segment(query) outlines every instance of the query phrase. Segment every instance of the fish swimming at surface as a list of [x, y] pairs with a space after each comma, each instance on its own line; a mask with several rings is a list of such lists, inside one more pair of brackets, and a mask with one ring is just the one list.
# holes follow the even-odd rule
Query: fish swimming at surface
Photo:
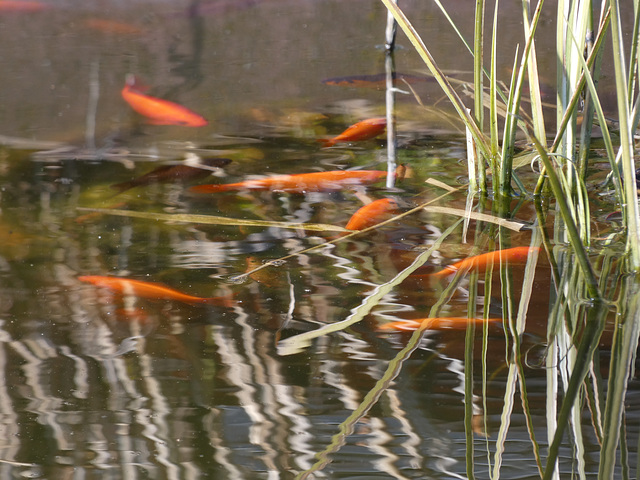
[[435, 273], [418, 275], [412, 275], [411, 278], [445, 277], [453, 274], [460, 270], [474, 270], [479, 273], [483, 273], [489, 268], [499, 267], [500, 263], [519, 264], [525, 264], [528, 258], [531, 254], [540, 250], [540, 247], [515, 247], [513, 248], [505, 249], [470, 257], [454, 263]]
[[281, 175], [259, 179], [229, 184], [213, 184], [192, 186], [189, 190], [195, 193], [212, 193], [243, 190], [266, 190], [293, 193], [335, 191], [351, 186], [365, 185], [379, 181], [387, 176], [387, 171], [369, 170], [349, 170], [347, 171], [333, 171], [286, 175]]
[[0, 13], [31, 13], [44, 11], [52, 8], [52, 6], [48, 4], [33, 0], [34, 1], [26, 0], [22, 1], [12, 0], [0, 0]]
[[362, 230], [377, 224], [387, 219], [394, 212], [398, 210], [398, 204], [395, 199], [388, 198], [384, 198], [372, 202], [362, 207], [355, 212], [350, 219], [345, 228], [349, 230]]
[[143, 92], [147, 89], [138, 85], [134, 75], [128, 75], [126, 83], [121, 92], [122, 97], [131, 107], [135, 111], [146, 118], [149, 123], [156, 125], [176, 125], [192, 127], [197, 127], [206, 126], [208, 123], [206, 119], [198, 114], [176, 103], [147, 95]]
[[329, 147], [338, 143], [362, 141], [374, 138], [384, 132], [386, 127], [386, 118], [378, 117], [364, 120], [352, 125], [339, 135], [330, 139], [318, 139], [322, 142], [324, 147]]
[[189, 304], [201, 304], [232, 307], [232, 301], [230, 297], [199, 297], [186, 294], [173, 289], [163, 284], [110, 276], [90, 275], [79, 276], [78, 280], [100, 287], [105, 288], [122, 295], [130, 295], [155, 300], [164, 300], [177, 301]]

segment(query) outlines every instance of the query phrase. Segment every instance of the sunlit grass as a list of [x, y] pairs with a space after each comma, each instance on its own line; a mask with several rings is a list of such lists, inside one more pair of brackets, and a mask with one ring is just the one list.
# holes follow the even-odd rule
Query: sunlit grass
[[[485, 1], [475, 1], [475, 30], [471, 47], [440, 2], [435, 1], [470, 53], [469, 64], [473, 71], [473, 109], [467, 109], [410, 22], [399, 7], [388, 0], [381, 0], [396, 20], [453, 105], [474, 144], [477, 155], [468, 161], [471, 195], [477, 187], [482, 195], [493, 195], [498, 214], [509, 217], [513, 191], [526, 196], [533, 191], [541, 229], [533, 234], [547, 249], [554, 285], [547, 342], [548, 417], [547, 429], [548, 451], [541, 449], [528, 420], [534, 454], [541, 478], [558, 478], [558, 451], [569, 430], [574, 441], [578, 474], [584, 475], [586, 453], [582, 440], [582, 410], [585, 400], [594, 412], [605, 412], [592, 423], [601, 442], [600, 478], [612, 478], [619, 458], [627, 479], [630, 475], [625, 431], [623, 427], [625, 393], [637, 347], [640, 321], [637, 317], [638, 287], [633, 276], [626, 277], [619, 288], [612, 291], [591, 264], [591, 206], [586, 188], [593, 119], [601, 126], [603, 142], [611, 168], [615, 200], [622, 208], [627, 256], [615, 266], [620, 271], [640, 271], [640, 221], [635, 173], [633, 136], [640, 118], [638, 94], [639, 62], [640, 1], [633, 1], [634, 35], [624, 37], [618, 0], [603, 4], [602, 12], [594, 11], [591, 2], [559, 0], [556, 5], [557, 102], [555, 111], [542, 105], [534, 36], [544, 3], [540, 0], [532, 11], [528, 0], [523, 0], [523, 42], [514, 49], [513, 72], [506, 91], [501, 88], [497, 78], [498, 0], [494, 8], [488, 69], [483, 56], [485, 39]], [[524, 329], [533, 274], [531, 270], [525, 277], [522, 297], [516, 302], [510, 275], [501, 272], [502, 300], [506, 331], [514, 348], [505, 353], [511, 360], [501, 426], [496, 443], [496, 457], [489, 463], [493, 478], [500, 478], [500, 452], [507, 448], [506, 439], [518, 380], [523, 409], [528, 419], [528, 403], [519, 342]], [[592, 370], [596, 348], [604, 328], [606, 313], [616, 290], [622, 305], [618, 307], [620, 322], [615, 331], [607, 397]], [[618, 145], [610, 134], [597, 90], [602, 56], [612, 57], [620, 129]], [[540, 166], [539, 183], [532, 189], [522, 184], [513, 171], [523, 162], [513, 162], [517, 135], [526, 137], [533, 153], [524, 153], [526, 160], [535, 159]], [[549, 203], [555, 204], [556, 214], [552, 239], [544, 229]], [[468, 381], [472, 381], [471, 366], [473, 342], [467, 337], [465, 364]], [[472, 442], [470, 415], [473, 390], [467, 387], [467, 443]], [[471, 276], [469, 311], [475, 313], [477, 277]], [[529, 83], [530, 116], [521, 110], [524, 83]], [[556, 130], [550, 135], [545, 126], [545, 115], [555, 115]], [[498, 232], [498, 248], [508, 248], [508, 235]], [[610, 31], [612, 51], [607, 53], [603, 47]], [[466, 466], [470, 479], [474, 474], [473, 461]], [[467, 445], [468, 462], [473, 456], [473, 446]], [[561, 378], [563, 395], [559, 397], [557, 378]], [[490, 289], [490, 271], [484, 285]], [[500, 118], [504, 125], [502, 132], [497, 128]], [[490, 119], [485, 123], [485, 109]]]

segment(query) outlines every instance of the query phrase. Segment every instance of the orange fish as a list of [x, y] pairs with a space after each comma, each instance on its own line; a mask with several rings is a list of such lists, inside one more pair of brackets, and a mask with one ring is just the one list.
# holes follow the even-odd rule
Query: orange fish
[[455, 273], [459, 270], [469, 270], [473, 269], [480, 273], [486, 272], [487, 268], [492, 268], [506, 262], [513, 264], [525, 264], [530, 254], [539, 251], [540, 247], [515, 247], [509, 249], [501, 250], [470, 257], [447, 266], [443, 269], [434, 273], [422, 275], [413, 275], [412, 278], [421, 277], [445, 277]]
[[145, 29], [133, 24], [100, 18], [87, 18], [81, 23], [86, 27], [93, 30], [107, 34], [116, 35], [140, 35], [145, 33]]
[[230, 184], [214, 184], [193, 186], [189, 190], [196, 193], [210, 193], [241, 190], [267, 190], [294, 193], [333, 191], [342, 189], [346, 187], [373, 183], [386, 177], [387, 172], [374, 170], [355, 170], [351, 171], [333, 171], [288, 175], [282, 175]]
[[429, 318], [409, 320], [403, 320], [391, 322], [383, 324], [378, 327], [378, 331], [387, 331], [391, 330], [398, 331], [412, 331], [417, 329], [426, 323], [426, 329], [444, 329], [465, 328], [471, 322], [475, 323], [492, 322], [502, 322], [502, 318], [492, 318], [486, 319], [478, 318], [456, 317], [443, 317], [441, 318]]
[[384, 198], [372, 202], [362, 207], [355, 212], [347, 224], [345, 228], [349, 230], [362, 230], [377, 224], [387, 219], [394, 212], [398, 210], [398, 204], [394, 199]]
[[177, 125], [193, 127], [197, 127], [206, 126], [208, 123], [206, 119], [192, 111], [182, 106], [172, 102], [147, 95], [142, 92], [147, 89], [136, 85], [135, 77], [128, 76], [127, 81], [121, 92], [123, 98], [131, 107], [134, 111], [147, 118], [149, 123], [156, 125]]
[[[268, 287], [277, 288], [283, 287], [285, 283], [281, 270], [273, 269], [262, 269], [249, 274], [250, 279], [263, 284]], [[249, 255], [246, 259], [247, 268], [245, 273], [250, 272], [264, 264], [257, 258]]]
[[52, 6], [41, 2], [36, 1], [32, 1], [24, 0], [26, 1], [10, 0], [0, 0], [0, 13], [21, 12], [29, 13], [32, 12], [37, 12], [45, 10], [52, 8]]
[[[211, 171], [205, 168], [201, 168], [184, 164], [168, 165], [159, 167], [146, 174], [129, 181], [112, 185], [111, 188], [121, 193], [132, 188], [140, 186], [145, 186], [156, 183], [183, 182], [188, 182], [203, 179], [210, 175]], [[209, 167], [216, 167], [220, 168], [229, 164], [232, 160], [225, 158], [210, 158], [201, 160], [202, 165]]]
[[163, 284], [116, 277], [106, 276], [91, 275], [87, 276], [79, 276], [78, 280], [100, 287], [109, 289], [119, 294], [128, 295], [132, 295], [153, 300], [166, 300], [177, 301], [189, 304], [202, 304], [231, 307], [232, 303], [230, 297], [200, 297], [188, 295], [168, 287]]
[[357, 123], [349, 127], [339, 135], [330, 139], [319, 139], [320, 142], [324, 143], [324, 147], [329, 147], [341, 142], [347, 142], [362, 141], [374, 138], [384, 132], [386, 125], [386, 118], [371, 118]]

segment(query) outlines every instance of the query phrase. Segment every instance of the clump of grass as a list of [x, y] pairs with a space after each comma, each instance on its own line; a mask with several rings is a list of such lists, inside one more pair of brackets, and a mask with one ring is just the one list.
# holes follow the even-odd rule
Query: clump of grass
[[[638, 34], [640, 30], [640, 2], [634, 1], [634, 31], [629, 45], [625, 46], [618, 0], [604, 3], [600, 12], [594, 12], [591, 2], [558, 0], [556, 15], [557, 56], [558, 60], [556, 130], [550, 137], [545, 128], [545, 114], [540, 93], [534, 37], [544, 3], [540, 0], [533, 9], [528, 0], [523, 0], [523, 47], [515, 50], [513, 74], [505, 91], [496, 79], [498, 15], [498, 0], [494, 4], [490, 56], [487, 69], [484, 57], [486, 1], [476, 0], [473, 46], [468, 44], [440, 2], [436, 2], [469, 51], [474, 74], [473, 87], [474, 96], [473, 111], [467, 108], [402, 10], [392, 0], [381, 0], [438, 82], [454, 108], [473, 142], [475, 157], [469, 161], [470, 188], [482, 195], [493, 195], [498, 215], [507, 217], [514, 188], [537, 202], [540, 226], [547, 223], [540, 199], [555, 201], [556, 215], [552, 244], [544, 230], [542, 236], [552, 264], [555, 283], [548, 335], [550, 385], [564, 368], [564, 395], [557, 415], [548, 417], [549, 452], [543, 464], [538, 455], [539, 447], [532, 433], [531, 437], [542, 478], [556, 478], [558, 449], [569, 424], [575, 436], [580, 430], [580, 412], [588, 390], [588, 403], [605, 414], [602, 419], [594, 419], [598, 436], [602, 439], [600, 478], [612, 478], [619, 446], [623, 464], [626, 457], [626, 442], [620, 436], [626, 387], [638, 341], [639, 319], [632, 315], [617, 329], [612, 352], [615, 369], [610, 376], [608, 396], [601, 407], [601, 397], [583, 387], [603, 329], [607, 302], [623, 302], [619, 309], [629, 313], [640, 299], [639, 289], [631, 277], [606, 295], [617, 295], [620, 300], [608, 299], [602, 291], [603, 285], [590, 261], [591, 233], [591, 211], [586, 187], [592, 124], [597, 119], [610, 164], [615, 200], [622, 208], [627, 256], [618, 268], [636, 272], [640, 271], [640, 216], [635, 174], [633, 134], [640, 120], [640, 54]], [[610, 55], [613, 61], [620, 134], [617, 146], [612, 139], [598, 94], [600, 63], [603, 55]], [[514, 155], [517, 132], [526, 137], [542, 169], [532, 195], [517, 177]], [[512, 322], [514, 306], [509, 278], [504, 276], [502, 296], [506, 322]], [[523, 85], [528, 79], [530, 115], [522, 111]], [[522, 324], [510, 324], [514, 345], [518, 345]], [[499, 478], [500, 460], [497, 455], [505, 446], [497, 444], [493, 478]], [[556, 392], [551, 387], [547, 402], [550, 412], [555, 412]], [[500, 438], [504, 438], [508, 429], [508, 418], [504, 415]], [[610, 31], [612, 52], [605, 52], [604, 43]], [[573, 339], [576, 349], [557, 340], [561, 337]], [[522, 382], [521, 391], [526, 414], [526, 389]], [[486, 109], [489, 117], [488, 130], [484, 129]], [[499, 116], [503, 116], [504, 128], [499, 132]], [[522, 297], [519, 313], [528, 299]], [[499, 231], [498, 242], [503, 247], [503, 237]], [[578, 440], [576, 451], [584, 453]], [[582, 126], [578, 127], [578, 116], [583, 118]], [[627, 59], [625, 47], [631, 52]], [[623, 290], [628, 297], [620, 297]]]

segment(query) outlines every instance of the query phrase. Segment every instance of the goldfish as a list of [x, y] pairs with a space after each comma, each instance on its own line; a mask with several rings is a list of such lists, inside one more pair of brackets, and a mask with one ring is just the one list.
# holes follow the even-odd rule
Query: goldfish
[[230, 297], [199, 297], [186, 294], [173, 289], [163, 284], [110, 276], [90, 275], [77, 277], [80, 281], [111, 290], [119, 294], [128, 295], [132, 295], [153, 300], [167, 300], [176, 301], [189, 304], [202, 304], [220, 306], [231, 307], [232, 303]]
[[147, 118], [149, 123], [156, 125], [177, 125], [193, 127], [197, 127], [206, 126], [208, 123], [206, 119], [194, 112], [182, 106], [172, 102], [147, 95], [143, 92], [148, 88], [135, 85], [137, 84], [134, 76], [128, 76], [127, 81], [121, 92], [123, 98], [131, 107], [134, 111]]
[[26, 1], [12, 0], [0, 0], [0, 13], [21, 12], [29, 13], [33, 12], [37, 12], [53, 8], [49, 5], [38, 1], [32, 1], [24, 0]]
[[107, 34], [116, 35], [140, 35], [145, 33], [145, 29], [133, 24], [100, 18], [88, 18], [82, 21], [83, 26], [93, 30]]
[[435, 318], [430, 318], [406, 320], [395, 321], [383, 324], [378, 327], [378, 331], [387, 331], [391, 330], [398, 331], [412, 331], [420, 328], [423, 324], [427, 324], [425, 328], [430, 329], [466, 328], [469, 323], [498, 322], [502, 322], [502, 318], [492, 318], [486, 319], [478, 318], [456, 317], [437, 317]]
[[454, 263], [435, 273], [423, 275], [416, 275], [412, 277], [445, 277], [455, 273], [459, 270], [469, 270], [473, 269], [480, 273], [484, 273], [488, 268], [492, 268], [506, 262], [513, 264], [525, 264], [530, 254], [539, 251], [540, 247], [515, 247], [507, 249], [496, 251], [470, 257]]
[[333, 171], [286, 175], [281, 175], [236, 183], [226, 184], [213, 184], [193, 186], [189, 190], [196, 193], [210, 193], [241, 190], [268, 190], [292, 193], [316, 192], [338, 190], [350, 186], [374, 183], [386, 177], [387, 172], [375, 170], [354, 170], [352, 171]]
[[345, 228], [349, 230], [362, 230], [377, 224], [385, 220], [394, 212], [398, 210], [398, 204], [394, 199], [384, 198], [372, 202], [362, 207], [355, 212], [350, 219]]
[[[378, 73], [380, 74], [364, 75], [357, 75], [341, 77], [329, 78], [322, 81], [323, 84], [334, 86], [339, 86], [383, 89], [386, 85], [386, 73]], [[413, 84], [423, 82], [427, 82], [431, 80], [431, 78], [411, 75], [393, 72], [392, 77], [394, 86], [400, 85], [403, 80], [409, 84]]]
[[339, 135], [330, 139], [319, 139], [320, 142], [324, 143], [324, 147], [329, 147], [337, 144], [335, 143], [361, 141], [371, 139], [383, 133], [386, 127], [386, 118], [372, 118], [361, 121], [349, 127]]
[[[155, 183], [184, 182], [183, 183], [202, 179], [210, 175], [211, 171], [205, 168], [183, 164], [176, 165], [167, 165], [159, 167], [141, 176], [129, 181], [111, 185], [111, 188], [121, 193], [132, 188], [140, 186], [146, 186]], [[201, 160], [202, 166], [213, 167], [222, 167], [229, 164], [232, 160], [225, 158], [210, 158]]]
[[263, 284], [268, 287], [275, 288], [282, 288], [285, 284], [281, 271], [270, 269], [263, 269], [253, 272], [253, 270], [263, 265], [263, 263], [257, 258], [253, 256], [248, 256], [246, 259], [247, 268], [245, 272], [253, 280]]

